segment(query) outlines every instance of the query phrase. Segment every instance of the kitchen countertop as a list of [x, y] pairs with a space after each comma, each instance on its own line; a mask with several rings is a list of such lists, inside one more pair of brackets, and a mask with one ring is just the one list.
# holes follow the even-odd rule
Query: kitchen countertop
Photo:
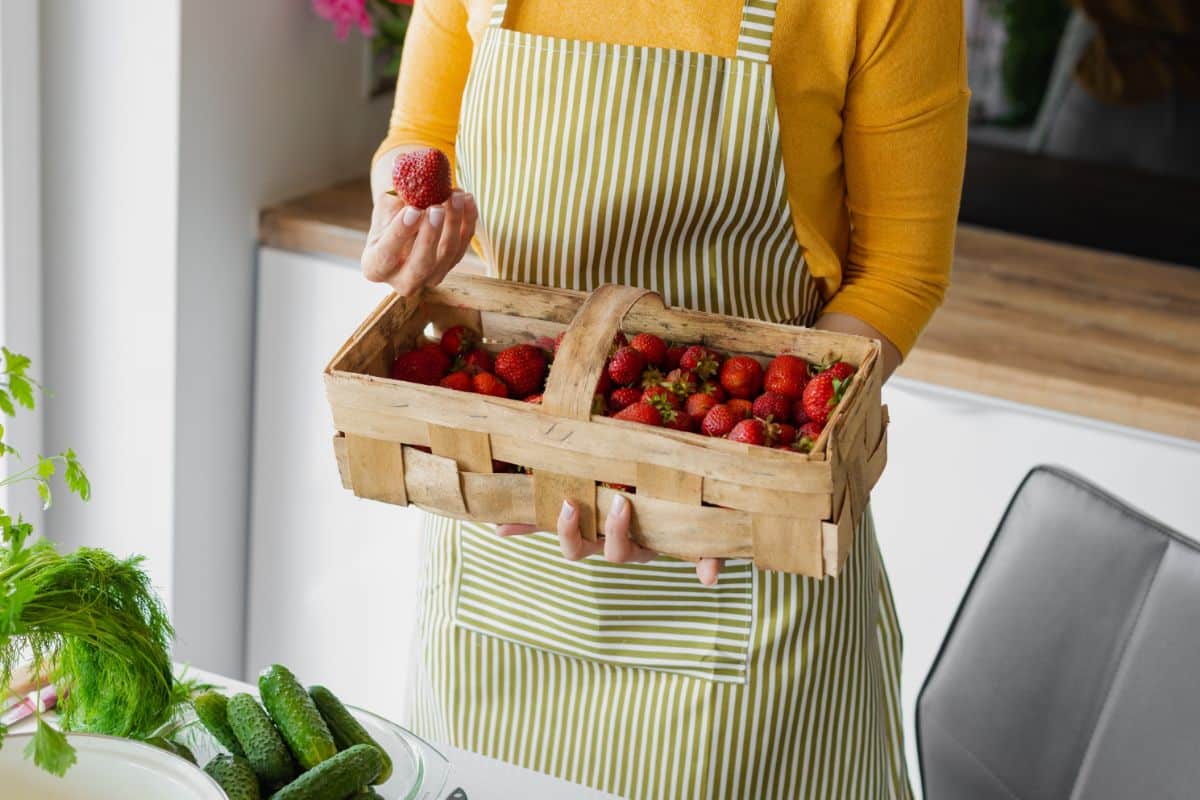
[[[945, 302], [898, 374], [906, 378], [1200, 442], [1200, 270], [1042, 241], [965, 225], [959, 229], [953, 281]], [[365, 177], [339, 184], [263, 210], [260, 221], [260, 240], [271, 247], [358, 260], [369, 224], [371, 200]]]

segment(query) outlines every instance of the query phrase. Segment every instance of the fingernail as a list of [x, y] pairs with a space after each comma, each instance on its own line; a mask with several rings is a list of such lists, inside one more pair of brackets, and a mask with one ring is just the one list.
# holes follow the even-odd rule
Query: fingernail
[[621, 494], [616, 494], [613, 498], [610, 514], [614, 515], [618, 515], [624, 512], [627, 506], [627, 499]]
[[406, 207], [402, 213], [402, 223], [406, 226], [412, 227], [419, 219], [421, 215], [421, 210], [411, 207]]
[[451, 206], [457, 210], [464, 208], [466, 199], [466, 195], [460, 192], [455, 192], [451, 198]]
[[569, 521], [575, 517], [576, 513], [576, 508], [564, 499], [560, 513], [560, 519], [563, 521]]
[[436, 206], [429, 209], [428, 214], [428, 219], [430, 224], [434, 229], [439, 228], [444, 218], [445, 213], [445, 209], [439, 206]]
[[476, 203], [474, 196], [470, 193], [465, 193], [464, 196], [465, 202], [468, 202], [472, 204]]

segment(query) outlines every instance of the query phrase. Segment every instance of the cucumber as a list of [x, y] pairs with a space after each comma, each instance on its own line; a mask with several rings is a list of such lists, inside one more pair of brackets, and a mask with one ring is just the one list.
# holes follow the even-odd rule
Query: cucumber
[[281, 784], [291, 779], [297, 772], [295, 763], [290, 752], [266, 713], [256, 700], [248, 694], [240, 693], [228, 698], [227, 713], [229, 724], [242, 748], [247, 760], [260, 780], [269, 786]]
[[263, 704], [278, 727], [291, 751], [304, 769], [311, 769], [335, 755], [338, 750], [331, 733], [313, 701], [291, 672], [286, 667], [276, 664], [265, 669], [259, 676], [258, 685]]
[[261, 796], [257, 776], [247, 760], [243, 757], [220, 754], [215, 757], [204, 766], [204, 771], [212, 777], [222, 788], [230, 800], [260, 800]]
[[179, 756], [187, 760], [193, 764], [197, 764], [196, 758], [190, 749], [186, 746], [162, 736], [156, 736], [145, 740], [147, 744], [149, 744]]
[[223, 694], [213, 691], [207, 691], [194, 698], [193, 705], [197, 716], [206, 729], [232, 754], [241, 756], [245, 755], [237, 739], [229, 725], [227, 714], [227, 698]]
[[384, 766], [374, 783], [381, 784], [386, 782], [392, 774], [392, 764], [387, 752], [369, 734], [331, 691], [320, 685], [310, 686], [308, 692], [331, 732], [337, 748], [342, 751], [355, 744], [367, 744], [377, 747], [383, 757]]
[[376, 779], [383, 765], [381, 753], [376, 747], [364, 744], [357, 744], [324, 761], [273, 794], [269, 800], [343, 800]]

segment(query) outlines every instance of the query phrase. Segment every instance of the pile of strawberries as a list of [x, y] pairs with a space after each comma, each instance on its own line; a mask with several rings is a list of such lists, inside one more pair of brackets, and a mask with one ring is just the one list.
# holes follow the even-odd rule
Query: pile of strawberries
[[[842, 360], [818, 366], [790, 353], [777, 356], [764, 367], [757, 359], [746, 355], [727, 356], [702, 345], [673, 345], [652, 334], [640, 333], [629, 339], [618, 332], [595, 391], [593, 413], [627, 421], [724, 438], [743, 443], [809, 453], [844, 393], [856, 368]], [[549, 367], [562, 339], [512, 346], [493, 356], [480, 346], [480, 334], [462, 325], [447, 330], [438, 343], [429, 343], [397, 357], [390, 373], [394, 379], [540, 403]]]

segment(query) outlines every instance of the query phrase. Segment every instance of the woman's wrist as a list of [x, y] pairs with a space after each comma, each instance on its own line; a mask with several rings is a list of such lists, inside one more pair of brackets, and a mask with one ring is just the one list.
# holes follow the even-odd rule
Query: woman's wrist
[[882, 346], [882, 356], [883, 380], [887, 380], [903, 361], [903, 357], [900, 350], [886, 337], [878, 330], [862, 320], [844, 313], [825, 313], [817, 321], [813, 327], [820, 329], [862, 336], [880, 341]]

